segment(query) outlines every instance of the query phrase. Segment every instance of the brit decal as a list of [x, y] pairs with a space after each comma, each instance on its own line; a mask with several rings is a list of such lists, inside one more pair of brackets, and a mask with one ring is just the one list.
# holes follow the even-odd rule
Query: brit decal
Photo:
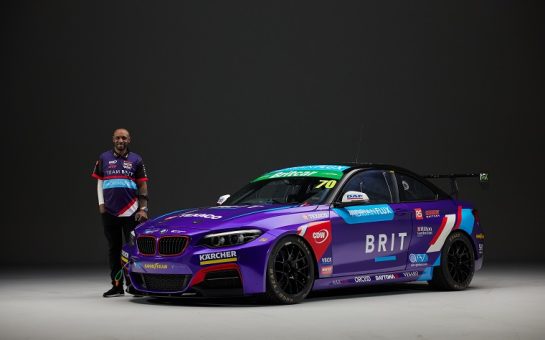
[[397, 250], [401, 251], [405, 249], [405, 238], [409, 235], [405, 232], [400, 233], [382, 234], [375, 235], [371, 234], [365, 235], [365, 253], [371, 253], [392, 252]]

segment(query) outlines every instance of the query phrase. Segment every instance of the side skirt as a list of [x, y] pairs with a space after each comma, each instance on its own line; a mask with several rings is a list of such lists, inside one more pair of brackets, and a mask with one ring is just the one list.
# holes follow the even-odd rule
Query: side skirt
[[356, 286], [373, 285], [387, 283], [417, 281], [422, 274], [426, 271], [424, 267], [420, 270], [416, 270], [396, 272], [379, 273], [371, 274], [354, 275], [316, 279], [312, 290], [320, 290]]

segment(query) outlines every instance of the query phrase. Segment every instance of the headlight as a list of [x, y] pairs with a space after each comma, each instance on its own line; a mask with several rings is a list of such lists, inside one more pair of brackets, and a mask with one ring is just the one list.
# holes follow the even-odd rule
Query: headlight
[[211, 248], [215, 248], [232, 246], [244, 244], [253, 240], [260, 236], [263, 232], [255, 228], [250, 230], [241, 230], [226, 232], [210, 234], [207, 235], [202, 239], [201, 244]]
[[129, 242], [130, 246], [134, 246], [135, 244], [135, 234], [134, 230], [130, 232], [130, 237]]

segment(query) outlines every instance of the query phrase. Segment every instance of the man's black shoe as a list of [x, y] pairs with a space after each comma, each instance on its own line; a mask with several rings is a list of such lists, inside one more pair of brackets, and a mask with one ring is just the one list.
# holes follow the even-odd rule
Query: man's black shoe
[[112, 288], [103, 294], [103, 297], [107, 298], [112, 297], [122, 296], [124, 295], [123, 286], [118, 286], [120, 287], [114, 286]]

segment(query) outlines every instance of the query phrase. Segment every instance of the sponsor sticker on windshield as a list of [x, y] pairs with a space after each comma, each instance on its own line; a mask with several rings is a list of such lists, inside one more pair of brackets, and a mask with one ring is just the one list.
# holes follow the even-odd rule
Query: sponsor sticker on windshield
[[265, 174], [255, 179], [254, 182], [262, 180], [278, 178], [297, 177], [313, 177], [328, 178], [336, 180], [340, 179], [343, 175], [343, 171], [348, 168], [348, 166], [332, 165], [313, 165], [311, 166], [304, 166], [288, 168], [274, 171]]

